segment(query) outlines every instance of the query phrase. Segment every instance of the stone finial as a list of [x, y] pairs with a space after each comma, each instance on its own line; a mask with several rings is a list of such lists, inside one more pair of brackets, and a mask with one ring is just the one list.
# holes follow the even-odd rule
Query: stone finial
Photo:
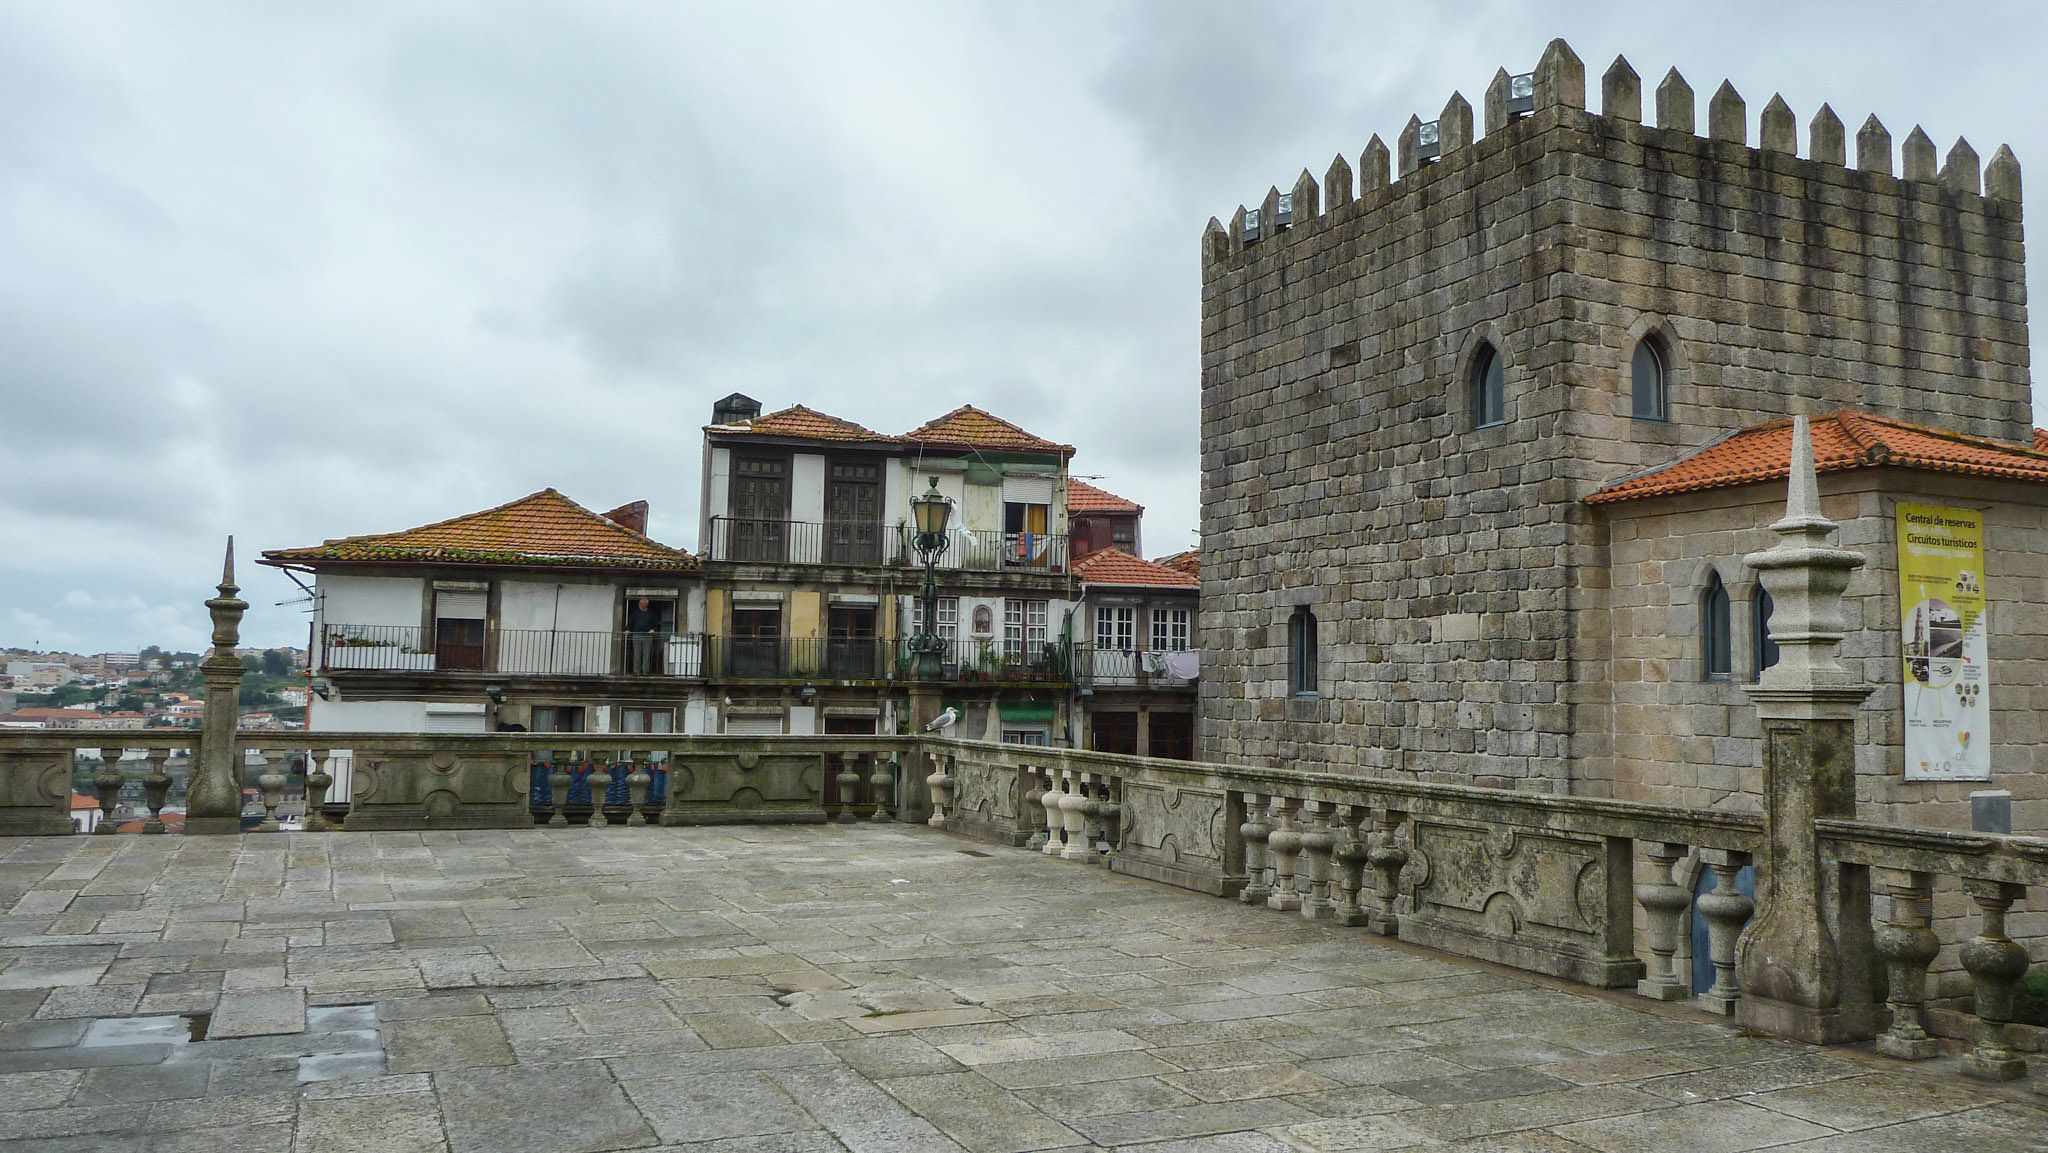
[[1674, 66], [1660, 83], [1656, 91], [1657, 128], [1694, 133], [1696, 126], [1694, 90]]
[[1965, 138], [1959, 138], [1947, 154], [1939, 176], [1940, 183], [1949, 190], [1981, 195], [1982, 191], [1980, 160], [1978, 154]]
[[1844, 125], [1828, 104], [1824, 103], [1809, 123], [1809, 145], [1810, 159], [1842, 167], [1846, 162]]
[[1412, 115], [1397, 140], [1398, 166], [1398, 175], [1403, 178], [1415, 171], [1420, 166], [1420, 136], [1422, 123], [1417, 115]]
[[1724, 80], [1709, 101], [1708, 118], [1708, 136], [1712, 139], [1746, 145], [1746, 104], [1730, 81]]
[[1857, 133], [1857, 170], [1868, 172], [1880, 172], [1886, 175], [1893, 173], [1892, 136], [1873, 113], [1866, 120]]
[[1303, 167], [1291, 191], [1291, 225], [1297, 227], [1320, 216], [1321, 212], [1319, 189], [1317, 183], [1307, 169]]
[[2020, 165], [2009, 146], [2001, 144], [1984, 171], [1985, 194], [1991, 198], [2017, 204], [2021, 202], [2022, 183]]
[[1390, 160], [1389, 149], [1378, 135], [1374, 133], [1361, 155], [1358, 172], [1360, 195], [1389, 187], [1390, 179]]
[[1797, 155], [1797, 134], [1796, 117], [1781, 95], [1775, 93], [1760, 115], [1760, 146], [1763, 150], [1791, 155]]
[[1246, 235], [1248, 211], [1241, 203], [1232, 216], [1228, 229], [1228, 240], [1230, 251], [1234, 253], [1243, 251], [1246, 243]]
[[1446, 156], [1455, 150], [1469, 146], [1473, 140], [1473, 111], [1468, 101], [1455, 89], [1439, 117], [1439, 138], [1440, 156]]
[[1511, 77], [1504, 68], [1499, 68], [1488, 85], [1483, 98], [1484, 120], [1484, 132], [1490, 136], [1512, 121], [1509, 105]]
[[1602, 77], [1602, 114], [1610, 118], [1640, 124], [1642, 116], [1642, 89], [1639, 75], [1622, 55], [1618, 55]]
[[1916, 125], [1901, 147], [1903, 175], [1904, 179], [1919, 181], [1934, 181], [1937, 176], [1935, 145], [1921, 126]]
[[1331, 210], [1353, 201], [1353, 169], [1342, 153], [1336, 155], [1326, 172], [1324, 187]]
[[1538, 111], [1560, 105], [1581, 110], [1585, 109], [1585, 76], [1583, 63], [1562, 38], [1549, 42], [1536, 68], [1534, 75], [1534, 105]]
[[1745, 564], [1758, 571], [1759, 580], [1774, 601], [1769, 635], [1780, 647], [1780, 661], [1763, 672], [1757, 688], [1770, 692], [1850, 689], [1856, 683], [1853, 675], [1838, 662], [1838, 648], [1847, 628], [1842, 597], [1854, 571], [1866, 563], [1862, 554], [1832, 547], [1838, 526], [1821, 513], [1811, 436], [1806, 416], [1794, 418], [1785, 516], [1769, 527], [1782, 539], [1772, 548], [1745, 556]]
[[235, 582], [234, 565], [234, 540], [231, 535], [227, 539], [222, 579], [217, 588], [217, 596], [204, 603], [210, 611], [214, 627], [212, 636], [215, 658], [224, 654], [239, 667], [239, 661], [234, 658], [234, 650], [239, 642], [239, 622], [249, 606], [237, 596], [239, 589]]
[[1205, 262], [1215, 262], [1224, 259], [1230, 251], [1230, 236], [1224, 225], [1217, 218], [1211, 217], [1203, 232], [1202, 239], [1202, 250]]

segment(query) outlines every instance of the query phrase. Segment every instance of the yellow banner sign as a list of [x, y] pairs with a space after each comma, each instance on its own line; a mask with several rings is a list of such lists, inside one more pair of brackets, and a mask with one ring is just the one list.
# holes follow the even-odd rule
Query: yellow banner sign
[[1902, 636], [1905, 780], [1990, 780], [1989, 683], [1986, 653], [1982, 513], [1971, 510], [1900, 504], [1896, 511]]

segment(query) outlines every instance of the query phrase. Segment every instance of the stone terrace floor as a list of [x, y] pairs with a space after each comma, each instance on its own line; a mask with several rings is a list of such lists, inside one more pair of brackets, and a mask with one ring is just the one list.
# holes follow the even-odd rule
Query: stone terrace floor
[[1701, 1015], [1518, 976], [1341, 929], [912, 827], [861, 826], [0, 840], [0, 1150], [559, 1151], [639, 1148], [768, 1151], [1271, 1150], [1992, 1151], [2048, 1149], [2048, 1099], [1959, 1078], [1952, 1058], [1917, 1066], [1747, 1036]]

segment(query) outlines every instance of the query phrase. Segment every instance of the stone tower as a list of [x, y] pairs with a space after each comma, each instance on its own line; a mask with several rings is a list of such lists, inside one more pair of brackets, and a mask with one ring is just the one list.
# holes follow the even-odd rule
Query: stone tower
[[2032, 441], [2019, 166], [2004, 147], [1984, 167], [1964, 140], [1937, 162], [1934, 145], [1917, 127], [1898, 151], [1874, 117], [1855, 134], [1853, 167], [1842, 122], [1824, 105], [1801, 134], [1792, 111], [1775, 96], [1754, 122], [1728, 83], [1708, 100], [1702, 137], [1692, 90], [1674, 69], [1655, 90], [1648, 123], [1638, 75], [1619, 58], [1601, 80], [1601, 113], [1588, 112], [1584, 66], [1563, 41], [1552, 42], [1532, 74], [1493, 77], [1476, 134], [1472, 105], [1454, 93], [1434, 123], [1411, 118], [1392, 151], [1375, 135], [1354, 166], [1340, 154], [1319, 184], [1308, 172], [1202, 236], [1203, 630], [1201, 756], [1324, 769], [1572, 789], [1611, 754], [1604, 705], [1606, 544], [1583, 499], [1600, 487], [1770, 418], [1848, 408], [2019, 444]]

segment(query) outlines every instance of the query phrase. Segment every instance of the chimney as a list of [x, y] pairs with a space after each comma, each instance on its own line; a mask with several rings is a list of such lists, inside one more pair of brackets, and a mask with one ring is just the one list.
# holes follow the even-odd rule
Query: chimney
[[646, 534], [649, 506], [647, 500], [637, 500], [621, 506], [603, 514], [605, 518], [625, 528], [642, 535]]

